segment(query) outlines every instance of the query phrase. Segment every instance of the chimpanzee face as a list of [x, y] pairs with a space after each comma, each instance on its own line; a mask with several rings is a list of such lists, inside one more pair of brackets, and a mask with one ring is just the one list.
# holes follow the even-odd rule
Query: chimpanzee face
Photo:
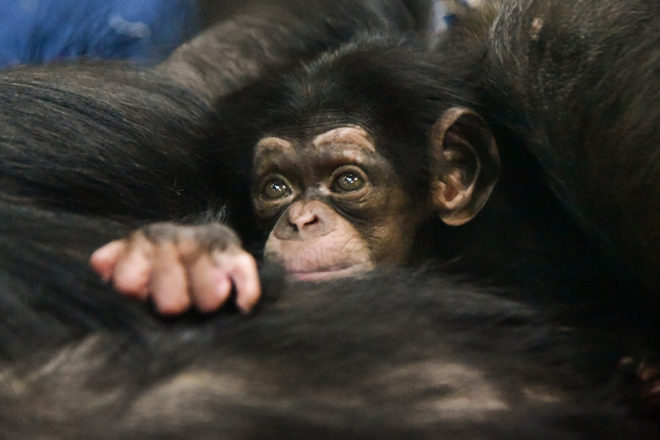
[[401, 186], [392, 167], [377, 150], [376, 145], [365, 129], [358, 126], [345, 126], [328, 130], [306, 141], [273, 137], [265, 137], [258, 143], [255, 155], [253, 179], [253, 203], [258, 217], [272, 226], [265, 249], [266, 259], [279, 261], [295, 276], [305, 279], [320, 279], [348, 275], [373, 268], [377, 264], [403, 261], [408, 253], [416, 227], [423, 218], [426, 204], [416, 206]]
[[[470, 220], [486, 200], [496, 178], [499, 162], [491, 136], [466, 136], [464, 132], [468, 125], [483, 124], [479, 117], [465, 109], [450, 109], [436, 122], [427, 147], [429, 164], [420, 164], [420, 172], [430, 169], [430, 200], [416, 200], [410, 195], [416, 192], [405, 186], [368, 131], [356, 124], [330, 128], [307, 139], [273, 136], [263, 137], [256, 146], [252, 174], [252, 202], [258, 218], [271, 229], [265, 247], [265, 259], [282, 263], [289, 273], [301, 279], [321, 279], [345, 276], [369, 270], [380, 264], [398, 264], [408, 259], [419, 224], [436, 213], [448, 224], [458, 225]], [[482, 163], [495, 168], [486, 182], [482, 182]], [[474, 147], [471, 142], [475, 139], [486, 144]], [[479, 156], [484, 150], [487, 157], [484, 162]]]

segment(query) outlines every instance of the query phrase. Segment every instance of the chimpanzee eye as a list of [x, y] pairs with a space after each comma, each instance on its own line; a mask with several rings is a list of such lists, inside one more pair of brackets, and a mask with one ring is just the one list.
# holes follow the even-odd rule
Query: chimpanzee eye
[[349, 192], [356, 191], [362, 188], [365, 184], [364, 180], [358, 173], [349, 171], [342, 174], [336, 179], [333, 185], [333, 188], [342, 192]]
[[285, 197], [291, 194], [291, 190], [288, 185], [283, 179], [279, 178], [273, 178], [266, 183], [262, 189], [262, 193], [266, 198], [273, 199], [277, 199]]

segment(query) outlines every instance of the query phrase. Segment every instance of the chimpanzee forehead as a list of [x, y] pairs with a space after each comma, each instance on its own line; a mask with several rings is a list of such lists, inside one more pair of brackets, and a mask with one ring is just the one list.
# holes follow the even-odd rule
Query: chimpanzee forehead
[[318, 135], [311, 140], [310, 145], [316, 148], [321, 148], [326, 145], [355, 145], [368, 151], [375, 152], [376, 150], [374, 141], [367, 131], [362, 127], [355, 125], [349, 125], [351, 126], [338, 127], [324, 132]]
[[299, 151], [304, 151], [308, 152], [311, 150], [322, 151], [342, 149], [361, 150], [369, 154], [376, 153], [376, 145], [371, 135], [362, 127], [355, 125], [350, 125], [333, 128], [314, 135], [313, 137], [296, 138], [288, 137], [268, 136], [261, 139], [256, 146], [255, 156], [270, 154], [295, 155]]

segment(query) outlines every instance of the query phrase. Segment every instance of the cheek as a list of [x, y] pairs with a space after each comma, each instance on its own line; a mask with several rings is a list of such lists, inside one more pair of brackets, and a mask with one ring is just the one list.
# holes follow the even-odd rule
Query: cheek
[[402, 263], [408, 259], [412, 251], [412, 246], [414, 242], [415, 230], [416, 223], [411, 217], [402, 216], [398, 218], [391, 218], [385, 223], [373, 226], [368, 233], [371, 251], [374, 261], [379, 264], [386, 264], [390, 265]]
[[282, 264], [289, 273], [304, 279], [318, 279], [345, 276], [373, 269], [373, 259], [367, 243], [350, 223], [342, 219], [337, 221], [334, 230], [327, 234], [304, 240], [284, 240], [278, 238], [271, 232], [267, 241], [264, 254], [267, 261], [274, 261]]
[[377, 216], [371, 219], [370, 223], [364, 228], [363, 233], [370, 245], [371, 252], [376, 263], [389, 265], [402, 263], [408, 260], [413, 250], [412, 248], [417, 230], [422, 221], [427, 215], [423, 207], [418, 204], [411, 203], [411, 198], [402, 192], [393, 190]]

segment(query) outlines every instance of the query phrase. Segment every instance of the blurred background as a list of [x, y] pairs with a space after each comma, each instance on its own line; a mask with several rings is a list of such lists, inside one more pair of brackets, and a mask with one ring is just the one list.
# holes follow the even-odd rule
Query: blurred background
[[[0, 68], [21, 64], [32, 64], [80, 57], [110, 59], [125, 59], [147, 64], [154, 64], [166, 57], [172, 50], [205, 27], [232, 14], [247, 4], [259, 2], [252, 0], [0, 0]], [[432, 0], [434, 4], [433, 13], [429, 19], [436, 31], [441, 31], [451, 24], [455, 8], [475, 5], [483, 0]]]

